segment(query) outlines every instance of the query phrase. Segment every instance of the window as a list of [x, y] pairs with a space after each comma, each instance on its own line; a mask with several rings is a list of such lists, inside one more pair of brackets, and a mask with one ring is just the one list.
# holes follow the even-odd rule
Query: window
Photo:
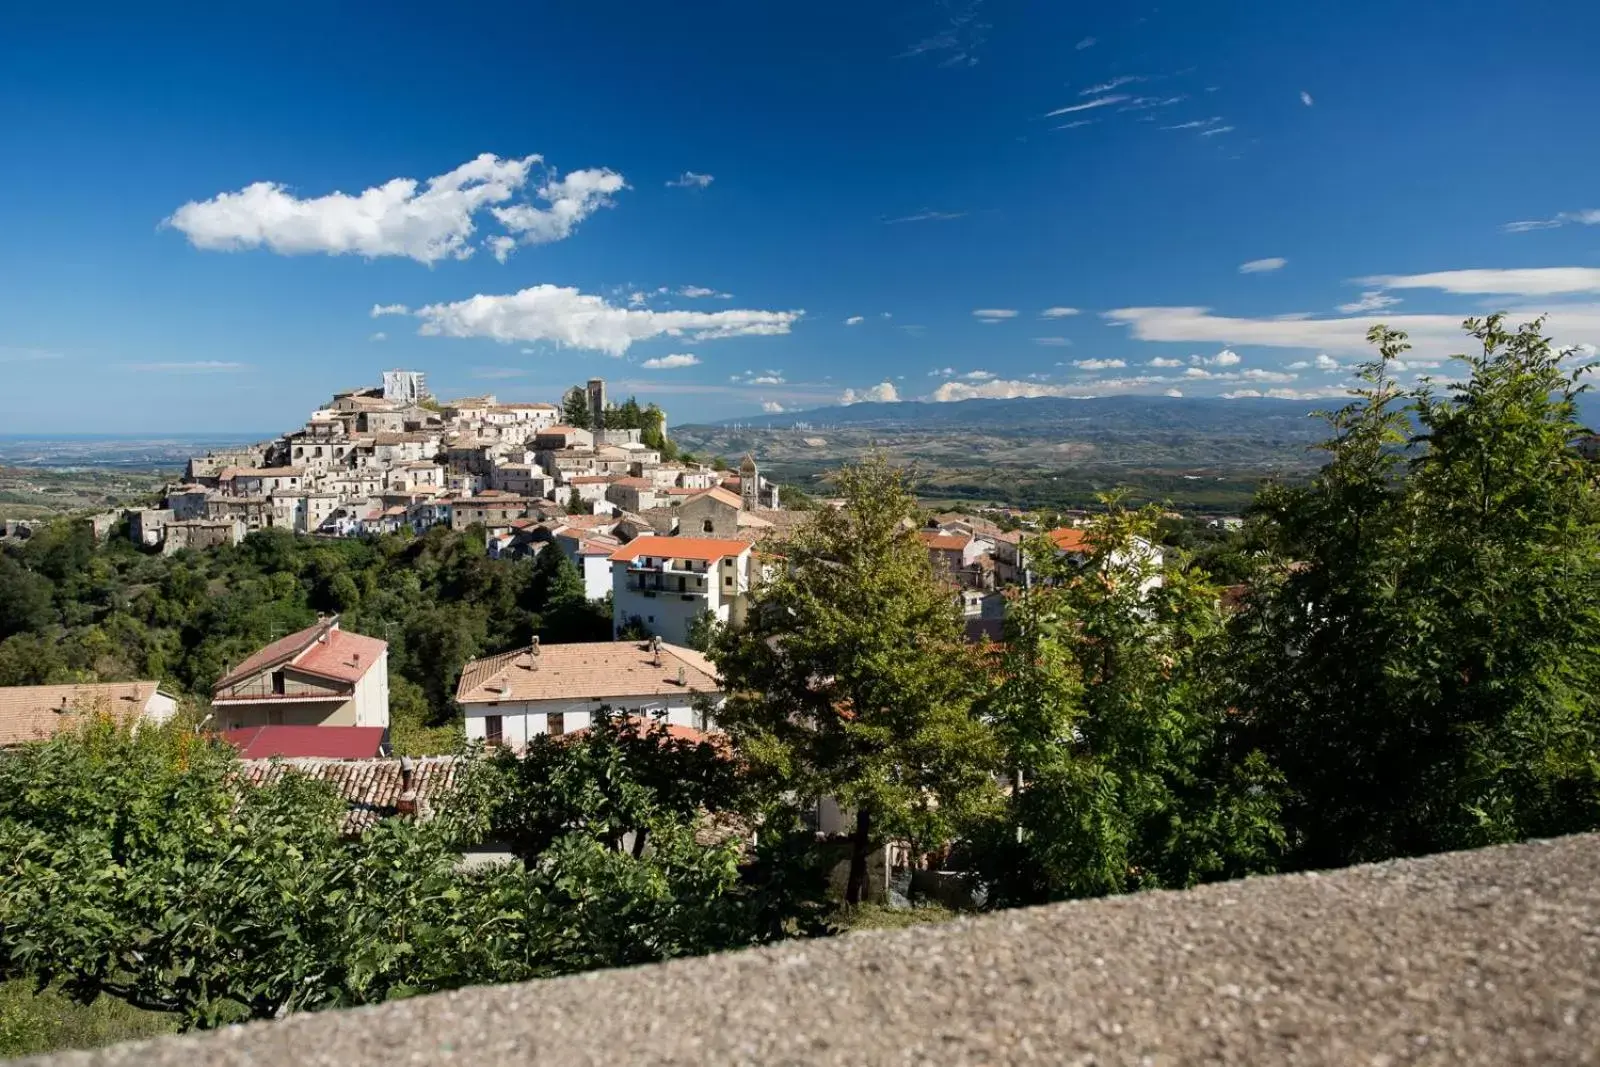
[[724, 582], [725, 586], [731, 586], [733, 583], [733, 579], [732, 575], [724, 575]]
[[564, 713], [558, 712], [552, 712], [547, 715], [547, 733], [553, 736], [559, 736], [564, 734]]
[[503, 721], [500, 715], [485, 716], [485, 739], [488, 745], [498, 746], [503, 743]]
[[284, 695], [286, 691], [286, 686], [285, 675], [283, 670], [274, 671], [271, 677], [273, 695]]
[[714, 532], [714, 520], [708, 517], [702, 521], [702, 531], [706, 533], [710, 533]]

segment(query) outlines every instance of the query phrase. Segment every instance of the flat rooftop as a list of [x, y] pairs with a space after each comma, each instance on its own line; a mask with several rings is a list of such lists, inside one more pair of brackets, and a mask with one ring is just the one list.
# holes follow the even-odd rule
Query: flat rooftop
[[1330, 1065], [1600, 1063], [1600, 835], [1584, 836], [1315, 874], [1253, 879], [1178, 893], [1152, 893], [1000, 913], [896, 931], [876, 932], [513, 986], [476, 988], [378, 1006], [34, 1060], [49, 1064], [340, 1067], [366, 1065], [871, 1064], [1325, 1064]]

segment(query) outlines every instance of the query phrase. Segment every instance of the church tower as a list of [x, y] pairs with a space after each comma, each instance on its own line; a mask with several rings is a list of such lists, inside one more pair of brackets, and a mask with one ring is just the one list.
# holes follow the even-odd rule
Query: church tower
[[740, 465], [739, 471], [742, 508], [751, 513], [760, 507], [760, 476], [758, 467], [752, 455], [747, 452]]
[[[590, 409], [591, 429], [597, 433], [604, 428], [604, 416], [606, 404], [605, 387], [604, 380], [600, 378], [593, 378], [588, 381], [586, 391]], [[597, 435], [596, 444], [602, 443]]]

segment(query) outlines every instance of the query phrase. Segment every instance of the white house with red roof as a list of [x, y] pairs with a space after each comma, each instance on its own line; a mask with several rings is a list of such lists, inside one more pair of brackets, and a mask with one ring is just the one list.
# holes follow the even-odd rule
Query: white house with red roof
[[229, 671], [215, 685], [212, 697], [213, 717], [218, 728], [226, 730], [268, 725], [389, 727], [389, 695], [386, 641], [341, 630], [337, 615], [269, 644]]
[[758, 574], [751, 543], [737, 539], [652, 536], [639, 538], [611, 554], [614, 633], [619, 633], [635, 618], [651, 633], [672, 644], [687, 645], [691, 623], [703, 612], [709, 612], [720, 624], [742, 623], [750, 592]]

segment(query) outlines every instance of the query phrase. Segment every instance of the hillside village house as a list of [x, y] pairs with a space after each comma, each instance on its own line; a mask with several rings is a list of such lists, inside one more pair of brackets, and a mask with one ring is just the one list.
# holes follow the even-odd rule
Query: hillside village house
[[[1159, 571], [1165, 558], [1160, 548], [1141, 538], [1134, 538], [1131, 549], [1113, 554], [1109, 562], [1113, 567], [1125, 567], [1137, 563], [1146, 569], [1147, 575], [1141, 583], [1140, 594], [1144, 595], [1161, 586], [1163, 581]], [[1046, 535], [1061, 556], [1078, 560], [1086, 559], [1091, 550], [1086, 529], [1072, 527], [1062, 527], [1048, 531]]]
[[176, 698], [162, 690], [156, 681], [0, 687], [0, 748], [48, 739], [64, 729], [77, 725], [88, 715], [107, 714], [122, 722], [145, 722], [160, 724], [169, 720], [177, 710]]
[[586, 598], [590, 600], [603, 600], [612, 590], [611, 556], [621, 545], [620, 541], [613, 537], [576, 528], [559, 529], [554, 536], [554, 543], [577, 567], [583, 580]]
[[337, 615], [267, 645], [223, 676], [213, 690], [212, 703], [215, 725], [224, 730], [263, 725], [307, 725], [389, 727], [388, 651], [386, 642], [340, 629]]
[[751, 543], [739, 540], [710, 538], [643, 536], [611, 554], [614, 633], [619, 633], [634, 619], [638, 619], [647, 631], [673, 644], [687, 644], [691, 624], [701, 613], [709, 613], [719, 624], [742, 624], [752, 587], [759, 575]]
[[720, 707], [724, 697], [710, 661], [693, 650], [655, 640], [647, 642], [605, 642], [531, 646], [468, 663], [462, 673], [455, 699], [465, 709], [467, 740], [520, 748], [539, 733], [558, 735], [588, 728], [600, 708], [661, 721], [679, 730], [709, 731], [715, 729], [714, 716], [700, 709]]

